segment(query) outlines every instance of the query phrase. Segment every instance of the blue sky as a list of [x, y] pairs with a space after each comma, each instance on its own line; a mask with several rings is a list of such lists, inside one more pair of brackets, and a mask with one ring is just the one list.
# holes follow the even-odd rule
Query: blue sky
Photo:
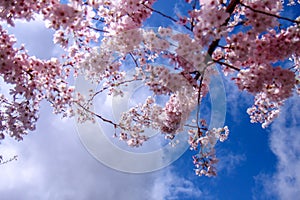
[[[188, 150], [177, 160], [173, 164], [155, 172], [139, 174], [124, 173], [112, 169], [102, 164], [87, 152], [80, 140], [73, 119], [62, 119], [52, 114], [52, 110], [48, 104], [43, 104], [37, 130], [27, 136], [21, 143], [9, 139], [0, 144], [0, 152], [6, 156], [19, 155], [18, 160], [0, 166], [0, 189], [1, 199], [7, 200], [30, 199], [72, 199], [79, 200], [83, 199], [124, 200], [168, 200], [223, 199], [296, 199], [300, 194], [300, 105], [299, 96], [294, 96], [286, 102], [281, 114], [269, 128], [263, 130], [259, 124], [251, 124], [245, 109], [251, 106], [253, 97], [245, 92], [240, 92], [231, 81], [224, 80], [227, 103], [226, 124], [230, 129], [229, 139], [221, 144], [217, 145], [217, 155], [220, 159], [218, 166], [218, 176], [214, 178], [198, 177], [194, 174], [192, 160], [193, 152]], [[44, 28], [43, 22], [38, 20], [31, 23], [17, 23], [15, 29], [10, 29], [10, 33], [15, 33], [18, 40], [26, 44], [30, 52], [40, 58], [47, 58], [58, 55], [61, 50], [52, 44], [52, 32]], [[172, 13], [172, 7], [169, 3], [156, 3], [154, 7]], [[167, 20], [159, 21], [158, 18], [153, 18], [152, 25], [168, 24]], [[295, 16], [296, 10], [290, 10], [287, 14]], [[1, 92], [5, 92], [7, 88], [1, 85]], [[177, 9], [181, 8], [181, 4], [177, 4]]]

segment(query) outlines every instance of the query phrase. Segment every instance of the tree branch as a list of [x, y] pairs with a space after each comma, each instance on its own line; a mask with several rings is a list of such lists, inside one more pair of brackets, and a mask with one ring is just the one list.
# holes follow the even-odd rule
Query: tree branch
[[16, 155], [11, 158], [10, 158], [7, 160], [3, 161], [2, 159], [3, 159], [1, 155], [0, 156], [0, 165], [2, 165], [6, 164], [15, 160], [17, 160], [17, 157], [19, 156]]
[[93, 17], [92, 19], [97, 21], [105, 23], [105, 20], [99, 17]]
[[213, 61], [219, 64], [224, 65], [228, 67], [237, 71], [240, 71], [240, 69], [231, 65], [227, 63], [222, 62], [218, 60], [214, 60], [213, 58]]
[[136, 59], [131, 52], [129, 54], [132, 59], [134, 62], [136, 66], [136, 67], [140, 67], [139, 66]]
[[92, 26], [88, 26], [88, 28], [90, 28], [96, 31], [107, 33], [109, 33], [109, 32], [104, 30], [93, 27]]
[[204, 71], [203, 74], [201, 74], [200, 82], [198, 91], [197, 104], [198, 102], [197, 109], [197, 114], [196, 118], [197, 130], [198, 134], [201, 133], [201, 127], [199, 125], [199, 117], [200, 113], [201, 101], [201, 90], [204, 77]]
[[109, 120], [94, 112], [81, 105], [80, 103], [76, 102], [75, 103], [85, 111], [97, 117], [103, 121], [111, 124], [114, 125], [114, 128], [118, 127], [122, 129], [126, 130], [125, 128], [118, 124], [113, 122], [114, 121]]
[[[226, 19], [222, 26], [226, 26], [228, 23], [230, 19], [230, 17], [233, 12], [234, 11], [236, 6], [240, 3], [240, 0], [231, 0], [229, 4], [226, 9], [226, 12], [229, 13], [230, 16]], [[209, 46], [208, 51], [207, 51], [209, 56], [212, 56], [213, 53], [217, 46], [218, 46], [220, 39], [217, 39], [213, 41]]]
[[[195, 24], [194, 25], [195, 21], [194, 18], [192, 18], [191, 23], [191, 31], [193, 31]], [[194, 2], [192, 8], [194, 11], [196, 9], [197, 1], [198, 0], [194, 0]]]
[[253, 11], [254, 12], [260, 13], [266, 15], [278, 18], [279, 19], [287, 20], [288, 21], [298, 24], [300, 24], [300, 21], [298, 21], [288, 18], [274, 14], [259, 10], [257, 10], [241, 2], [240, 4], [245, 7]]
[[[144, 79], [138, 78], [134, 79], [132, 79], [123, 81], [119, 83], [117, 83], [113, 85], [112, 86], [113, 87], [121, 85], [135, 81], [142, 80]], [[98, 91], [94, 93], [92, 97], [87, 101], [90, 102], [95, 98], [95, 96], [103, 92], [111, 87], [111, 86], [106, 86], [108, 87], [105, 87]]]
[[[153, 12], [154, 12], [166, 18], [171, 20], [172, 21], [176, 23], [179, 21], [175, 19], [174, 18], [163, 13], [148, 6], [144, 4], [143, 4], [145, 7]], [[186, 29], [191, 30], [191, 28], [186, 25], [183, 25]]]

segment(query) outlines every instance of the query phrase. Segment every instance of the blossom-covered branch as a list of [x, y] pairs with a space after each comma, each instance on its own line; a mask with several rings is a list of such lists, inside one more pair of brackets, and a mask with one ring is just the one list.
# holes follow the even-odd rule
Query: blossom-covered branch
[[[0, 74], [4, 82], [11, 85], [10, 94], [0, 94], [0, 140], [10, 137], [21, 141], [25, 135], [34, 130], [39, 117], [39, 111], [42, 100], [50, 102], [56, 114], [61, 114], [65, 117], [72, 117], [77, 114], [79, 122], [83, 123], [88, 120], [95, 122], [95, 118], [112, 125], [115, 130], [114, 135], [132, 147], [139, 147], [150, 138], [142, 133], [149, 128], [162, 134], [169, 140], [174, 140], [180, 133], [189, 134], [189, 145], [198, 153], [193, 157], [197, 175], [215, 176], [217, 160], [215, 146], [218, 141], [222, 142], [228, 137], [229, 131], [228, 126], [208, 128], [205, 119], [200, 119], [200, 112], [204, 97], [208, 94], [212, 75], [216, 74], [216, 69], [213, 64], [221, 65], [224, 75], [230, 73], [238, 88], [254, 95], [253, 105], [247, 111], [252, 122], [260, 122], [265, 129], [279, 114], [281, 105], [297, 91], [300, 95], [299, 79], [300, 35], [299, 20], [282, 16], [282, 11], [286, 5], [281, 1], [237, 0], [223, 1], [215, 0], [185, 1], [189, 10], [182, 16], [176, 18], [153, 7], [157, 0], [90, 0], [86, 1], [74, 0], [62, 4], [60, 0], [45, 1], [23, 0], [19, 2], [1, 1], [0, 6], [0, 21], [14, 27], [16, 19], [33, 20], [38, 15], [44, 19], [47, 28], [54, 30], [54, 43], [61, 46], [65, 52], [59, 57], [48, 59], [40, 59], [29, 55], [25, 46], [17, 47], [16, 38], [0, 26]], [[132, 83], [137, 83], [149, 90], [150, 96], [143, 102], [122, 113], [118, 122], [107, 118], [91, 110], [95, 104], [94, 100], [97, 95], [110, 95], [122, 98]], [[79, 76], [85, 76], [87, 81], [98, 84], [100, 90], [91, 90], [90, 96], [86, 97], [77, 91], [70, 80]], [[143, 28], [146, 20], [152, 17], [154, 13], [175, 23], [168, 27], [161, 27], [159, 23], [157, 29]], [[293, 22], [279, 29], [279, 19]], [[292, 62], [293, 67], [288, 69], [279, 63]], [[159, 96], [167, 97], [166, 101], [162, 103], [154, 99]], [[182, 26], [189, 30], [189, 34], [177, 32]]]

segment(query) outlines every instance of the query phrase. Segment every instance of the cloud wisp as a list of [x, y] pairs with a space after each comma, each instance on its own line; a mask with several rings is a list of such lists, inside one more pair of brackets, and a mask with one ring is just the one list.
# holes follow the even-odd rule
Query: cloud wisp
[[168, 167], [168, 169], [163, 172], [162, 176], [156, 178], [154, 184], [152, 188], [152, 194], [151, 199], [160, 200], [166, 200], [164, 199], [173, 200], [177, 200], [182, 199], [183, 196], [187, 199], [199, 199], [203, 198], [203, 194], [204, 194], [194, 183], [187, 179], [182, 176], [180, 176], [176, 173], [172, 167]]
[[276, 156], [278, 160], [275, 173], [271, 175], [261, 174], [256, 177], [256, 181], [260, 182], [264, 189], [265, 196], [281, 199], [298, 199], [300, 194], [300, 144], [300, 102], [298, 96], [294, 96], [294, 97], [288, 100], [283, 108], [281, 113], [279, 117], [272, 126], [272, 132], [270, 138], [270, 147], [273, 152]]

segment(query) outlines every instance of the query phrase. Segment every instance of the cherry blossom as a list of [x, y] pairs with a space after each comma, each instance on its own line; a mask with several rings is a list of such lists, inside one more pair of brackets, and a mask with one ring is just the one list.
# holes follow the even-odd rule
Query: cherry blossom
[[250, 108], [247, 109], [247, 112], [250, 116], [252, 124], [253, 123], [257, 122], [262, 123], [262, 127], [265, 128], [279, 115], [280, 110], [280, 106], [284, 105], [283, 104], [283, 101], [273, 101], [268, 98], [267, 98], [265, 93], [260, 93], [255, 96], [255, 100], [254, 105]]
[[[272, 16], [261, 13], [262, 12], [264, 12], [270, 14], [278, 15], [279, 13], [282, 9], [282, 1], [266, 1], [250, 0], [246, 0], [242, 2], [242, 4], [245, 8], [244, 13], [243, 13], [247, 19], [245, 23], [246, 26], [251, 26], [253, 31], [258, 32], [262, 32], [266, 30], [267, 28], [271, 27], [275, 27], [279, 25], [277, 19]], [[254, 12], [256, 11], [262, 11], [260, 12]]]
[[[0, 2], [0, 21], [14, 27], [17, 19], [32, 21], [38, 16], [43, 18], [47, 28], [54, 30], [53, 42], [64, 49], [64, 53], [60, 57], [44, 60], [29, 55], [26, 50], [26, 46], [16, 47], [16, 37], [10, 35], [0, 24], [0, 74], [6, 84], [10, 85], [10, 94], [0, 94], [0, 141], [9, 136], [21, 141], [25, 135], [34, 130], [39, 117], [40, 104], [44, 100], [51, 104], [54, 113], [67, 117], [72, 117], [77, 114], [79, 122], [91, 121], [96, 123], [96, 118], [112, 125], [115, 130], [114, 136], [132, 147], [139, 147], [150, 138], [143, 134], [145, 129], [149, 128], [159, 132], [172, 142], [176, 140], [177, 134], [189, 134], [189, 146], [198, 153], [193, 157], [196, 175], [215, 176], [218, 159], [215, 147], [219, 141], [223, 142], [228, 138], [229, 130], [227, 126], [208, 129], [205, 119], [199, 119], [202, 99], [208, 94], [211, 76], [216, 73], [215, 63], [220, 65], [225, 75], [230, 75], [240, 90], [245, 90], [254, 96], [254, 103], [247, 111], [252, 123], [260, 122], [265, 129], [280, 113], [280, 106], [297, 91], [300, 95], [300, 66], [300, 44], [299, 17], [294, 20], [281, 15], [286, 5], [281, 0], [231, 0], [227, 1], [215, 0], [185, 1], [190, 10], [174, 17], [166, 14], [155, 8], [156, 0], [90, 0], [86, 1], [72, 0], [62, 3], [57, 0], [46, 1], [42, 0], [17, 1], [9, 0]], [[153, 94], [143, 102], [122, 113], [119, 121], [107, 119], [92, 110], [95, 96], [103, 94], [122, 97], [128, 84], [138, 81]], [[82, 74], [90, 82], [99, 84], [99, 90], [91, 90], [88, 97], [78, 93], [70, 80]], [[171, 27], [147, 28], [145, 21], [155, 14], [174, 23]], [[168, 96], [168, 101], [162, 103], [156, 102], [155, 96]], [[289, 6], [295, 5], [297, 1], [288, 1]], [[285, 67], [286, 62], [292, 63], [292, 67]], [[287, 23], [281, 25], [281, 20]], [[186, 30], [178, 32], [174, 30]]]
[[229, 130], [227, 126], [226, 126], [222, 128], [213, 128], [212, 130], [208, 130], [207, 127], [205, 120], [201, 120], [201, 125], [198, 129], [198, 130], [193, 129], [189, 130], [189, 141], [188, 141], [191, 147], [191, 150], [199, 150], [199, 154], [194, 155], [193, 158], [193, 162], [196, 168], [195, 171], [196, 175], [198, 175], [215, 176], [217, 172], [216, 173], [216, 169], [215, 164], [219, 162], [216, 156], [215, 145], [217, 142], [217, 140], [224, 142], [227, 138], [229, 134]]
[[253, 65], [246, 69], [240, 71], [237, 78], [235, 79], [238, 86], [241, 90], [246, 90], [250, 92], [255, 94], [260, 92], [264, 93], [271, 100], [276, 101], [280, 101], [285, 99], [291, 96], [294, 87], [296, 83], [295, 75], [292, 71], [278, 67], [275, 68], [269, 65]]

